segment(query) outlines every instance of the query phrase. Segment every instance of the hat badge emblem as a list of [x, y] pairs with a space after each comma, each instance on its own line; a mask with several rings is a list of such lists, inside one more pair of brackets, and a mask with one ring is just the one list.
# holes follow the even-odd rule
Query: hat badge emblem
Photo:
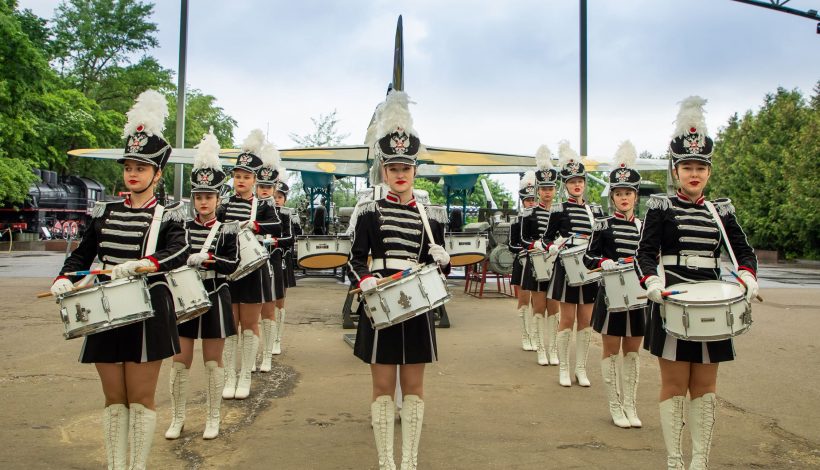
[[616, 178], [619, 182], [623, 183], [628, 181], [631, 174], [630, 170], [626, 169], [621, 169], [616, 172]]
[[206, 170], [198, 173], [197, 178], [198, 184], [203, 184], [207, 185], [211, 184], [214, 178], [214, 173], [210, 170]]
[[147, 143], [148, 139], [145, 134], [139, 133], [141, 134], [130, 135], [127, 146], [130, 153], [136, 153], [141, 151]]
[[251, 161], [251, 156], [248, 154], [241, 154], [239, 158], [239, 162], [237, 162], [241, 165], [249, 165]]

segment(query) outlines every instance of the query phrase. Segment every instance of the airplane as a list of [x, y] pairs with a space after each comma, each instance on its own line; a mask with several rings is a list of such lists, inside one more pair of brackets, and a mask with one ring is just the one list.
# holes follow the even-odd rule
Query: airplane
[[[481, 174], [519, 174], [535, 168], [535, 159], [533, 155], [520, 155], [471, 150], [463, 150], [432, 146], [426, 146], [426, 150], [419, 153], [418, 176], [427, 178], [450, 177], [472, 175], [476, 178]], [[282, 162], [287, 170], [339, 177], [353, 176], [366, 178], [374, 160], [370, 149], [365, 145], [301, 148], [280, 149]], [[393, 79], [388, 89], [403, 90], [404, 63], [403, 56], [403, 34], [401, 14], [398, 19], [394, 46]], [[110, 159], [116, 160], [122, 156], [122, 148], [103, 149], [77, 149], [68, 151], [69, 155], [83, 158]], [[173, 148], [169, 164], [192, 164], [196, 150], [191, 148]], [[606, 160], [586, 156], [581, 159], [589, 172], [607, 172], [612, 170], [612, 163]], [[666, 159], [639, 159], [634, 166], [638, 170], [667, 170]], [[232, 167], [241, 149], [222, 149], [220, 154], [223, 166]]]

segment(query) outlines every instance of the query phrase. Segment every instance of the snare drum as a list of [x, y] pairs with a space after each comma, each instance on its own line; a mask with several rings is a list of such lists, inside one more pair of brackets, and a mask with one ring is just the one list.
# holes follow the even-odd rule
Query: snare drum
[[589, 270], [582, 261], [587, 248], [586, 244], [583, 245], [568, 248], [560, 252], [559, 256], [566, 272], [566, 278], [568, 286], [580, 286], [599, 281], [601, 277], [601, 272], [589, 273]]
[[340, 267], [347, 263], [352, 246], [352, 241], [350, 237], [346, 235], [310, 235], [310, 236], [297, 236], [297, 262], [300, 267], [308, 269], [328, 269]]
[[717, 280], [685, 283], [668, 286], [667, 290], [678, 290], [687, 292], [667, 296], [664, 303], [661, 307], [665, 317], [664, 326], [668, 334], [679, 339], [704, 342], [724, 340], [741, 334], [747, 331], [752, 323], [750, 303], [746, 301], [744, 288], [738, 284]]
[[551, 280], [557, 256], [552, 256], [546, 251], [533, 251], [528, 254], [530, 263], [535, 279], [540, 282]]
[[266, 263], [269, 255], [267, 251], [257, 239], [254, 233], [249, 229], [242, 229], [237, 235], [237, 240], [239, 244], [239, 262], [236, 271], [225, 277], [230, 281], [235, 281], [240, 279], [255, 271]]
[[639, 278], [635, 272], [633, 265], [630, 263], [619, 266], [616, 270], [605, 271], [601, 271], [601, 277], [604, 288], [605, 296], [604, 301], [609, 312], [621, 312], [645, 307], [648, 304], [646, 299], [639, 299], [638, 297], [646, 295], [646, 291], [640, 286]]
[[363, 294], [365, 305], [365, 311], [375, 329], [379, 330], [408, 320], [440, 306], [450, 300], [450, 294], [447, 288], [446, 281], [439, 271], [436, 265], [428, 265], [415, 272], [397, 281], [378, 287], [374, 290]]
[[193, 319], [207, 312], [210, 308], [211, 304], [208, 293], [203, 284], [198, 269], [187, 266], [185, 266], [166, 273], [169, 288], [174, 301], [177, 324]]
[[89, 288], [79, 290], [58, 296], [57, 301], [60, 305], [60, 315], [65, 327], [64, 338], [70, 339], [101, 332], [145, 320], [154, 316], [148, 285], [145, 276], [114, 280]]
[[488, 234], [466, 232], [466, 233], [446, 233], [444, 247], [450, 256], [450, 262], [452, 266], [465, 266], [481, 262], [487, 257], [488, 239]]

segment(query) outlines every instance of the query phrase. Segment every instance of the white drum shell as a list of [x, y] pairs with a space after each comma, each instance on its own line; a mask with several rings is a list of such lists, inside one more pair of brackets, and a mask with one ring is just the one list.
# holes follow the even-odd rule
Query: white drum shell
[[296, 237], [297, 249], [297, 261], [300, 267], [308, 269], [330, 269], [342, 266], [348, 261], [352, 246], [352, 241], [350, 237], [340, 235], [336, 236], [330, 235], [310, 235]]
[[375, 329], [382, 329], [402, 322], [436, 308], [450, 300], [450, 295], [445, 280], [435, 265], [428, 265], [419, 271], [392, 283], [379, 287], [373, 291], [363, 294], [365, 305], [365, 312], [370, 319]]
[[153, 317], [154, 313], [147, 282], [144, 275], [132, 278], [120, 279], [107, 282], [94, 287], [73, 292], [58, 296], [57, 301], [60, 305], [60, 315], [65, 327], [64, 337], [70, 339], [101, 332], [147, 319]]
[[630, 310], [644, 308], [647, 304], [647, 300], [637, 298], [646, 295], [646, 291], [640, 286], [640, 282], [632, 264], [621, 265], [617, 270], [601, 271], [601, 277], [604, 288], [605, 296], [605, 304], [609, 312], [620, 312]]
[[254, 233], [249, 229], [243, 229], [237, 234], [237, 238], [239, 249], [239, 263], [237, 269], [232, 273], [226, 277], [230, 281], [236, 281], [246, 276], [262, 266], [267, 260], [269, 255], [267, 251], [257, 239]]
[[566, 272], [566, 278], [568, 286], [580, 286], [599, 281], [602, 277], [600, 272], [589, 273], [589, 270], [583, 262], [583, 257], [588, 246], [584, 245], [568, 248], [560, 252], [560, 258]]
[[449, 233], [445, 234], [444, 248], [450, 256], [452, 266], [463, 266], [478, 263], [486, 259], [489, 241], [487, 233], [473, 233], [466, 232], [462, 233]]
[[185, 266], [166, 273], [169, 288], [174, 301], [177, 324], [194, 318], [207, 312], [210, 308], [211, 304], [208, 293], [203, 284], [198, 269]]
[[539, 282], [549, 281], [552, 277], [557, 256], [551, 256], [547, 251], [537, 251], [529, 253], [529, 259], [535, 278]]
[[675, 284], [666, 288], [671, 291], [688, 291], [684, 293], [667, 296], [662, 307], [664, 314], [664, 326], [668, 334], [679, 339], [704, 342], [725, 340], [746, 332], [752, 326], [751, 305], [746, 301], [744, 289], [739, 284], [716, 280], [690, 283]]

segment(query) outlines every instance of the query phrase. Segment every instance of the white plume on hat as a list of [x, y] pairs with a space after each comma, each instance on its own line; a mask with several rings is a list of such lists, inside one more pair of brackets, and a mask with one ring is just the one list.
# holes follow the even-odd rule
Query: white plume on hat
[[534, 170], [527, 170], [524, 174], [519, 183], [519, 189], [522, 190], [530, 186], [536, 186], [536, 176]]
[[535, 156], [536, 164], [537, 168], [542, 171], [547, 170], [553, 168], [552, 161], [552, 155], [550, 149], [545, 145], [541, 145], [538, 149]]
[[266, 141], [265, 133], [260, 129], [254, 129], [248, 136], [244, 141], [241, 148], [244, 152], [248, 152], [254, 154], [258, 156], [262, 148]]
[[[265, 141], [261, 146], [258, 155], [262, 161], [262, 166], [265, 167], [271, 168], [278, 171], [281, 167], [281, 160], [280, 153], [275, 145]], [[248, 141], [246, 138], [246, 144]]]
[[162, 133], [165, 128], [165, 121], [169, 114], [166, 97], [155, 90], [150, 89], [141, 93], [137, 98], [135, 103], [127, 113], [127, 121], [124, 128], [123, 139], [136, 133], [139, 126], [144, 127], [140, 131], [145, 133], [150, 136], [153, 135], [163, 138]]
[[376, 112], [377, 131], [375, 137], [377, 139], [396, 131], [397, 128], [401, 128], [409, 135], [419, 136], [413, 127], [413, 120], [409, 110], [409, 104], [414, 102], [410, 101], [409, 97], [404, 91], [392, 90], [387, 96], [384, 102], [379, 105]]
[[222, 167], [219, 158], [219, 153], [221, 148], [217, 139], [213, 132], [213, 127], [211, 126], [208, 133], [204, 134], [203, 138], [200, 143], [195, 146], [197, 151], [194, 157], [193, 170], [208, 168], [216, 169], [222, 171]]
[[690, 96], [680, 102], [680, 106], [675, 123], [676, 127], [672, 138], [684, 136], [689, 134], [690, 128], [695, 128], [697, 133], [703, 136], [708, 135], [707, 129], [704, 116], [704, 111], [703, 107], [707, 102], [707, 100], [698, 96]]
[[575, 150], [571, 148], [569, 143], [566, 139], [559, 142], [559, 162], [562, 167], [571, 161], [582, 162], [578, 154]]
[[637, 153], [635, 148], [631, 141], [627, 140], [621, 143], [615, 154], [614, 163], [614, 168], [620, 167], [633, 168], [637, 159]]

